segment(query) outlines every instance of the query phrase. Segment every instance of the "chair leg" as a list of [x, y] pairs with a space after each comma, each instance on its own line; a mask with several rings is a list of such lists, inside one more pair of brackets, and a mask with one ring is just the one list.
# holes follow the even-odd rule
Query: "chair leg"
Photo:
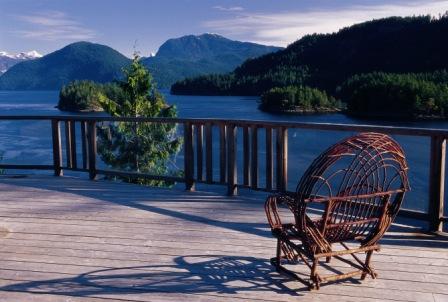
[[366, 278], [367, 274], [370, 274], [372, 278], [372, 279], [376, 279], [377, 275], [374, 271], [370, 266], [370, 263], [373, 252], [373, 250], [367, 252], [365, 262], [365, 266], [366, 268], [364, 272], [361, 276], [361, 280], [363, 280]]
[[318, 259], [314, 259], [313, 262], [311, 270], [310, 279], [310, 289], [314, 289], [319, 290], [320, 288], [320, 280], [317, 271], [318, 263]]
[[280, 239], [277, 239], [276, 257], [276, 268], [279, 269], [281, 264], [281, 254], [282, 250], [281, 247], [281, 243]]
[[[319, 285], [320, 281], [321, 281], [316, 272], [318, 263], [317, 258], [313, 263], [314, 270], [313, 270], [316, 274], [316, 278], [312, 278], [309, 280], [302, 279], [298, 274], [286, 268], [281, 265], [282, 255], [283, 251], [282, 250], [282, 243], [280, 239], [277, 240], [276, 256], [270, 259], [271, 264], [274, 266], [279, 273], [283, 273], [291, 277], [307, 286], [309, 290], [315, 289], [319, 289]], [[301, 256], [300, 256], [304, 262], [308, 262]], [[308, 267], [310, 265], [307, 263]], [[301, 255], [300, 252], [298, 255]]]

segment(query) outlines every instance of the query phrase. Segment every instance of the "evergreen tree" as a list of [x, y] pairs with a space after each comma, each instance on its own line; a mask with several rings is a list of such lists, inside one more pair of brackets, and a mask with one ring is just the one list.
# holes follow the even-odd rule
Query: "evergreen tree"
[[[156, 175], [174, 174], [170, 166], [171, 161], [180, 149], [181, 140], [176, 136], [176, 124], [160, 123], [115, 122], [103, 125], [98, 132], [98, 150], [102, 160], [111, 168], [122, 171], [130, 171]], [[163, 97], [157, 90], [150, 73], [141, 63], [139, 55], [135, 53], [130, 67], [124, 70], [124, 79], [109, 87], [109, 91], [100, 95], [100, 103], [104, 110], [112, 116], [119, 117], [176, 117], [177, 113], [174, 106], [168, 106]], [[167, 185], [165, 181], [147, 180], [140, 178], [129, 179], [125, 177], [124, 181], [153, 185]]]

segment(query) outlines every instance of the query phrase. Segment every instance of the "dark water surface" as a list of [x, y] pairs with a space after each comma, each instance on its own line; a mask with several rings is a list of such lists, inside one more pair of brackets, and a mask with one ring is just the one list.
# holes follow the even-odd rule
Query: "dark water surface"
[[[245, 97], [213, 97], [191, 96], [174, 96], [167, 94], [166, 97], [169, 103], [177, 105], [179, 117], [202, 118], [215, 118], [253, 120], [338, 123], [357, 124], [368, 124], [415, 127], [448, 129], [448, 121], [397, 122], [364, 120], [354, 119], [341, 114], [309, 115], [302, 116], [292, 115], [275, 115], [262, 112], [257, 109], [257, 98]], [[52, 164], [52, 151], [50, 125], [49, 121], [0, 121], [0, 150], [3, 154], [2, 163]], [[336, 131], [297, 130], [289, 129], [289, 177], [288, 188], [292, 191], [303, 172], [312, 160], [322, 151], [332, 144], [353, 133]], [[406, 153], [409, 163], [412, 190], [408, 195], [405, 201], [405, 206], [412, 209], [427, 210], [427, 198], [429, 163], [429, 138], [404, 136], [394, 136], [402, 145]], [[0, 115], [69, 115], [70, 113], [58, 111], [55, 107], [58, 97], [58, 91], [36, 91], [18, 92], [0, 91]], [[263, 185], [265, 180], [262, 174], [264, 170], [264, 131], [259, 132], [259, 142], [260, 184]], [[180, 154], [178, 161], [182, 159]], [[214, 156], [218, 154], [215, 150]]]

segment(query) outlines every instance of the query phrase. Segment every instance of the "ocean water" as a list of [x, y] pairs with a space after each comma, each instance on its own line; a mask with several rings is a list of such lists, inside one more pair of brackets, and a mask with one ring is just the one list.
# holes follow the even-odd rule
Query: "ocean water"
[[[168, 103], [176, 105], [179, 117], [192, 118], [212, 118], [273, 121], [290, 121], [385, 125], [448, 129], [448, 121], [425, 121], [413, 122], [369, 120], [354, 119], [341, 114], [307, 115], [302, 116], [292, 115], [279, 115], [262, 112], [257, 109], [257, 97], [215, 97], [193, 96], [175, 96], [165, 93]], [[49, 121], [0, 121], [0, 152], [3, 163], [44, 164], [52, 164], [51, 128]], [[289, 143], [288, 189], [293, 190], [305, 169], [318, 154], [337, 141], [352, 134], [348, 132], [290, 129], [288, 133]], [[405, 136], [393, 136], [404, 148], [410, 167], [410, 178], [412, 190], [405, 199], [405, 207], [425, 211], [428, 207], [429, 148], [430, 144], [430, 138]], [[62, 112], [55, 108], [58, 98], [58, 91], [32, 91], [20, 92], [0, 91], [0, 115], [71, 115], [67, 112]], [[264, 132], [259, 131], [259, 141], [260, 185], [264, 183], [264, 178], [262, 174], [264, 170]], [[217, 162], [218, 144], [214, 144], [214, 167], [218, 167]], [[177, 159], [181, 168], [182, 158], [181, 154]], [[238, 141], [241, 142], [241, 133], [238, 133]], [[220, 172], [216, 169], [213, 174], [217, 175]], [[240, 155], [238, 160], [241, 165], [242, 159]], [[241, 144], [237, 146], [241, 151]], [[87, 113], [88, 116], [96, 113]], [[238, 175], [241, 177], [241, 168]]]

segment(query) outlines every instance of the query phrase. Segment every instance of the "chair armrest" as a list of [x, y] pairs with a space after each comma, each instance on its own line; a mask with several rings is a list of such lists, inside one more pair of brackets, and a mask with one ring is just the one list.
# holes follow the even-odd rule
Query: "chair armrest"
[[292, 196], [285, 194], [279, 195], [269, 195], [265, 203], [265, 209], [266, 215], [272, 231], [274, 235], [278, 235], [279, 231], [281, 233], [285, 230], [281, 220], [278, 210], [278, 206], [284, 204], [289, 207], [294, 203], [294, 199]]

